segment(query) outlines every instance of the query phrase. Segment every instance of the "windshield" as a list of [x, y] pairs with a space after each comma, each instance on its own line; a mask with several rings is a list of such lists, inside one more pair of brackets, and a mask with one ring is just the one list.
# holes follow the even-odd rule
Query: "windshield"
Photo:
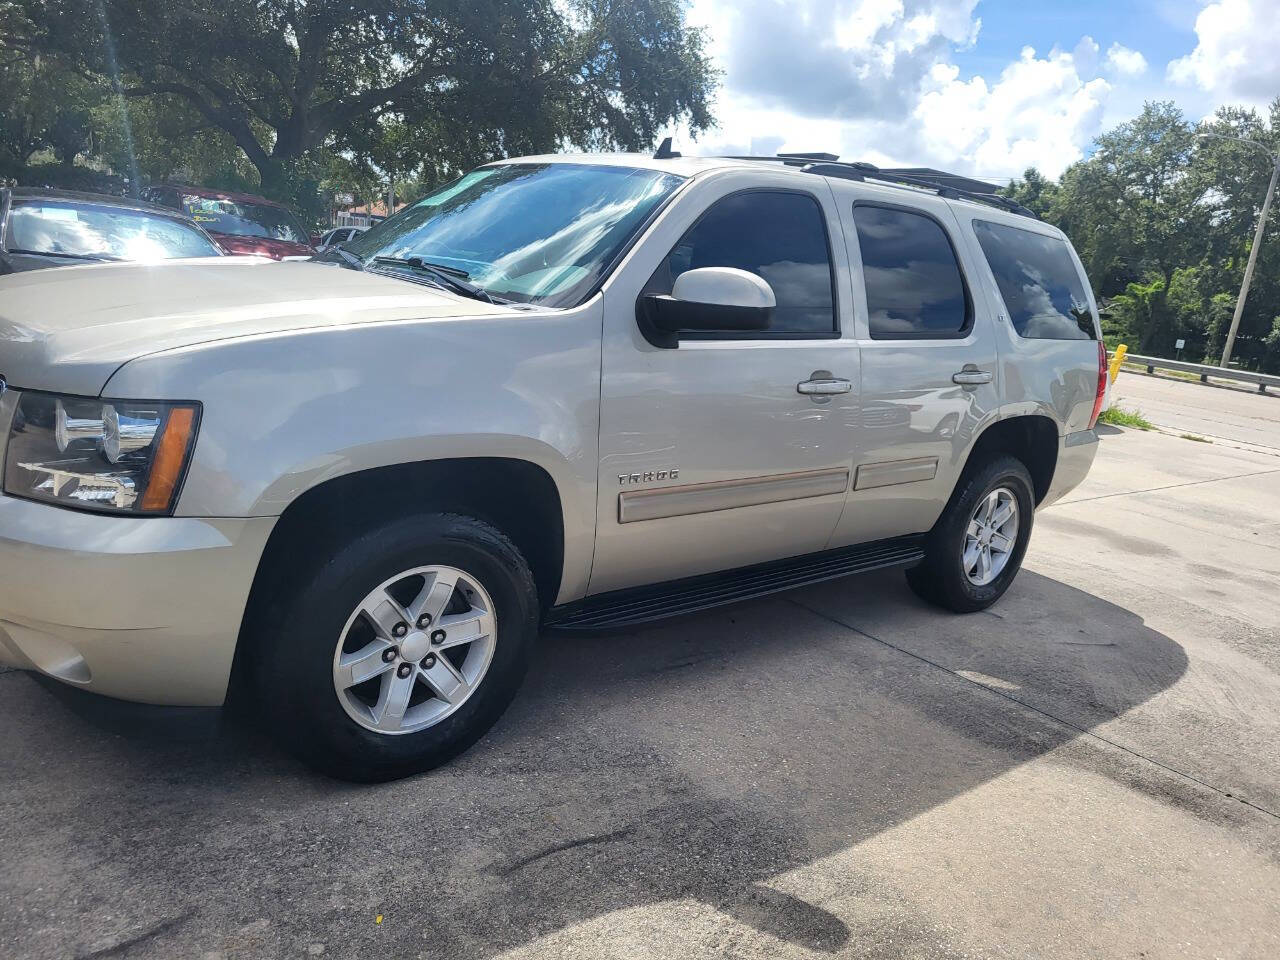
[[168, 217], [120, 208], [43, 199], [33, 202], [18, 202], [11, 211], [7, 247], [16, 251], [92, 259], [147, 261], [194, 257], [216, 256], [221, 253], [206, 236], [189, 225]]
[[223, 234], [267, 238], [305, 244], [309, 243], [309, 236], [295, 217], [286, 209], [271, 205], [191, 195], [184, 195], [182, 201], [184, 209], [204, 229]]
[[370, 267], [378, 257], [406, 260], [413, 258], [459, 272], [469, 283], [496, 297], [555, 306], [573, 304], [594, 284], [657, 205], [676, 188], [683, 178], [657, 171], [590, 164], [552, 163], [503, 165], [476, 170], [442, 188], [343, 245]]

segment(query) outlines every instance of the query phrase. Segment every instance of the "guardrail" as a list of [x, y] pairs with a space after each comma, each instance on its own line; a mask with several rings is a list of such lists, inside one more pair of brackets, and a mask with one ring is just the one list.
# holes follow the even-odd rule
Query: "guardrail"
[[1257, 384], [1259, 392], [1265, 393], [1268, 386], [1280, 388], [1280, 376], [1255, 372], [1153, 357], [1142, 356], [1130, 353], [1124, 357], [1124, 362], [1144, 366], [1150, 375], [1157, 368], [1197, 374], [1201, 382], [1208, 382], [1208, 378], [1226, 379]]

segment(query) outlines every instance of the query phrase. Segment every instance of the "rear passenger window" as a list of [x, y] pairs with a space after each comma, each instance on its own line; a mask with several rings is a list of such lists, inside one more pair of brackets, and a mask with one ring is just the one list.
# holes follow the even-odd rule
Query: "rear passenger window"
[[1096, 339], [1096, 330], [1086, 291], [1066, 243], [1061, 239], [1005, 225], [974, 220], [973, 227], [994, 276], [1014, 328], [1024, 338], [1049, 339]]
[[820, 206], [812, 196], [800, 193], [752, 191], [726, 197], [712, 205], [699, 221], [687, 231], [647, 283], [643, 294], [669, 294], [676, 278], [685, 271], [705, 267], [733, 267], [752, 272], [771, 284], [777, 305], [768, 331], [750, 334], [752, 339], [773, 337], [795, 338], [836, 336], [832, 270], [825, 221]]
[[941, 226], [930, 217], [900, 209], [858, 204], [853, 213], [858, 236], [869, 312], [870, 336], [877, 339], [944, 338], [963, 336], [968, 330], [971, 314], [969, 298], [951, 242]]

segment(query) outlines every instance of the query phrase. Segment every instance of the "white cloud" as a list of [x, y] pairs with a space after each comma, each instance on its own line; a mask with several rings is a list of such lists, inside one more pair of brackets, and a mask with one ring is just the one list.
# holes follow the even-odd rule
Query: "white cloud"
[[1129, 48], [1117, 42], [1112, 44], [1107, 51], [1106, 64], [1113, 71], [1121, 76], [1130, 77], [1139, 76], [1147, 70], [1148, 64], [1146, 59], [1141, 52]]
[[713, 8], [714, 28], [724, 33], [721, 49], [729, 86], [737, 93], [752, 96], [763, 106], [783, 106], [800, 115], [852, 118], [886, 116], [910, 107], [917, 87], [934, 63], [955, 47], [973, 43], [981, 24], [972, 16], [976, 0], [776, 0], [707, 0], [701, 5]]
[[1007, 176], [1034, 165], [1050, 176], [1058, 176], [1066, 166], [1083, 156], [1083, 149], [1100, 130], [1101, 114], [1110, 86], [1103, 78], [1084, 79], [1074, 53], [1055, 51], [1041, 59], [1027, 46], [1018, 60], [1005, 67], [996, 83], [990, 84], [980, 75], [961, 81], [957, 67], [943, 63], [934, 66], [929, 83], [913, 114], [926, 155], [939, 158], [951, 166], [983, 175], [1002, 174]]
[[1130, 78], [1146, 66], [1141, 54], [1113, 43], [1103, 61], [1099, 44], [1087, 35], [1067, 52], [1056, 47], [1040, 57], [1029, 47], [995, 76], [964, 76], [951, 58], [976, 42], [982, 25], [972, 0], [694, 0], [689, 21], [708, 27], [711, 54], [725, 73], [715, 112], [719, 124], [691, 152], [771, 154], [780, 150], [833, 150], [845, 158], [887, 165], [927, 165], [1004, 180], [1033, 165], [1054, 176], [1079, 157], [1099, 131], [1112, 86], [1098, 75]]
[[1243, 102], [1261, 106], [1280, 93], [1280, 15], [1273, 0], [1218, 0], [1207, 5], [1196, 18], [1197, 45], [1191, 53], [1168, 64], [1167, 77], [1176, 83], [1193, 85], [1212, 94], [1220, 101]]

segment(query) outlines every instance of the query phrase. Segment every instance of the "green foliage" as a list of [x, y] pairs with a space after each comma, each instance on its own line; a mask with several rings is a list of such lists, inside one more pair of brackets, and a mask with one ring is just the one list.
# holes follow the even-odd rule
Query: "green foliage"
[[50, 152], [61, 164], [70, 166], [78, 154], [91, 149], [93, 132], [92, 113], [106, 94], [105, 88], [58, 67], [55, 63], [32, 60], [6, 47], [0, 42], [0, 149], [0, 160], [5, 161], [11, 169], [27, 164], [40, 151]]
[[1056, 208], [1060, 192], [1059, 185], [1043, 176], [1035, 167], [1025, 170], [1022, 180], [1015, 180], [1000, 192], [1029, 209], [1043, 219], [1048, 219], [1052, 212]]
[[1114, 406], [1102, 411], [1098, 422], [1114, 426], [1128, 427], [1143, 430], [1151, 430], [1154, 426], [1137, 411], [1128, 411]]
[[[183, 0], [12, 0], [0, 7], [0, 34], [10, 49], [60, 62], [78, 74], [94, 77], [130, 102], [162, 105], [148, 122], [170, 143], [183, 143], [172, 128], [186, 126], [198, 141], [188, 155], [128, 157], [140, 170], [160, 166], [230, 170], [225, 145], [234, 144], [256, 171], [263, 191], [282, 198], [300, 197], [334, 153], [368, 170], [434, 182], [475, 164], [503, 156], [550, 151], [569, 146], [633, 149], [649, 145], [664, 126], [683, 121], [695, 133], [711, 125], [710, 98], [716, 80], [701, 33], [686, 26], [682, 0], [391, 0], [355, 5], [334, 0]], [[135, 132], [134, 150], [144, 142]]]

